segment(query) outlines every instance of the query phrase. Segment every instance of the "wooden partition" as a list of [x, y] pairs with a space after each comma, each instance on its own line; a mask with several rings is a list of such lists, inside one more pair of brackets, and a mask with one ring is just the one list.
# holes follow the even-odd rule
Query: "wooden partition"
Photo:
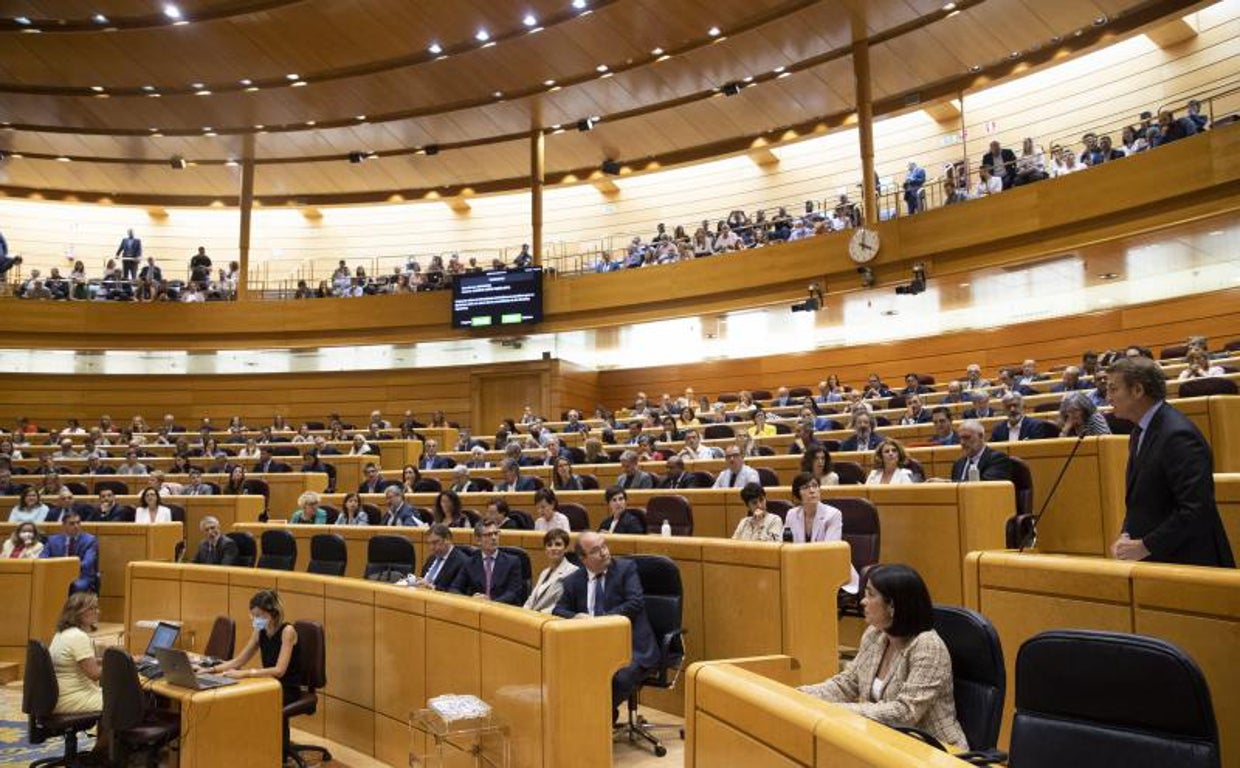
[[1216, 474], [1214, 477], [1215, 483], [1216, 501], [1228, 538], [1233, 550], [1233, 554], [1240, 553], [1240, 473]]
[[[804, 545], [749, 542], [679, 537], [612, 535], [607, 538], [613, 555], [656, 554], [671, 557], [679, 566], [684, 594], [684, 625], [688, 631], [687, 650], [689, 661], [757, 654], [782, 653], [797, 657], [808, 679], [833, 673], [837, 665], [836, 591], [848, 578], [848, 547], [841, 543]], [[298, 570], [306, 570], [312, 536], [322, 533], [337, 533], [345, 538], [350, 556], [345, 577], [360, 578], [365, 568], [367, 543], [375, 535], [401, 535], [414, 543], [419, 570], [426, 556], [425, 529], [322, 526], [289, 526], [298, 543]], [[505, 530], [500, 544], [527, 549], [535, 576], [547, 565], [540, 532]], [[650, 690], [643, 699], [660, 710], [679, 713], [684, 702], [680, 691], [666, 692]], [[260, 539], [262, 531], [277, 526], [256, 524], [236, 526]], [[472, 534], [462, 530], [455, 533], [457, 543], [473, 544]]]
[[1223, 765], [1235, 765], [1240, 758], [1240, 667], [1236, 663], [1236, 651], [1240, 646], [1240, 570], [1128, 562], [1062, 555], [1046, 555], [975, 551], [965, 559], [969, 586], [965, 604], [982, 613], [995, 625], [1003, 645], [1008, 674], [1008, 694], [1001, 745], [1007, 743], [1013, 710], [1016, 654], [1021, 644], [1038, 632], [1051, 629], [1072, 628], [1141, 633], [1173, 642], [1197, 662], [1208, 681], [1223, 745]]
[[[0, 638], [0, 662], [13, 662], [24, 668], [28, 640], [37, 639], [49, 644], [55, 632], [56, 620], [67, 597], [70, 585], [79, 573], [79, 560], [75, 558], [22, 559], [0, 559]], [[13, 526], [2, 532], [9, 536]]]
[[[206, 638], [216, 615], [230, 615], [238, 621], [240, 645], [247, 637], [249, 599], [259, 589], [278, 589], [290, 620], [308, 619], [324, 623], [328, 678], [315, 716], [300, 719], [293, 724], [392, 765], [407, 765], [411, 746], [407, 720], [411, 711], [425, 706], [429, 697], [450, 693], [476, 695], [491, 704], [511, 729], [514, 766], [611, 765], [610, 672], [626, 662], [630, 654], [628, 622], [619, 616], [572, 622], [488, 602], [358, 580], [263, 570], [134, 562], [128, 569], [129, 601], [125, 612], [129, 650], [138, 650], [148, 641], [150, 631], [137, 628], [136, 622], [157, 619], [181, 620], [199, 638]], [[426, 749], [420, 739], [414, 739], [413, 748]]]
[[687, 671], [685, 768], [713, 768], [717, 766], [767, 766], [815, 768], [947, 768], [964, 765], [953, 757], [879, 723], [793, 689], [797, 661], [787, 656], [716, 661], [695, 664]]

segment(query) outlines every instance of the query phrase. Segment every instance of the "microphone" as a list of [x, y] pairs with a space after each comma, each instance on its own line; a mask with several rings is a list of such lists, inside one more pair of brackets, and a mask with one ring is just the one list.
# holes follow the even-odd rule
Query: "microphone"
[[1017, 553], [1022, 553], [1027, 548], [1035, 546], [1037, 542], [1037, 526], [1054, 496], [1066, 470], [1077, 453], [1086, 435], [1082, 430], [1061, 468], [1058, 475], [1040, 509], [1033, 517], [1029, 536], [1022, 540]]

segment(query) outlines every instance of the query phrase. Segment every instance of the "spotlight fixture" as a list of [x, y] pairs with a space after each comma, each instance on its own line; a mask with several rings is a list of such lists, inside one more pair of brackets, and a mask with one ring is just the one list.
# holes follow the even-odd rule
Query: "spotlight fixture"
[[716, 37], [721, 34], [721, 30], [716, 26], [712, 26], [707, 32], [708, 35], [712, 37]]
[[578, 131], [585, 132], [591, 131], [601, 118], [597, 116], [593, 116], [585, 118], [578, 121], [577, 125]]
[[913, 267], [913, 274], [912, 281], [906, 285], [900, 285], [896, 287], [895, 292], [901, 295], [916, 295], [925, 292], [927, 279], [924, 262], [916, 262]]
[[179, 20], [182, 18], [182, 13], [176, 5], [172, 4], [166, 4], [163, 9], [164, 14], [170, 19]]
[[523, 24], [528, 27], [533, 27], [537, 25], [537, 17], [532, 13], [527, 13], [523, 19]]
[[440, 153], [440, 146], [431, 144], [433, 145], [427, 145], [424, 147], [424, 151], [427, 156], [434, 156]]
[[187, 162], [181, 155], [174, 155], [170, 161], [170, 168], [177, 170], [184, 170], [187, 166]]
[[822, 309], [825, 303], [825, 297], [823, 292], [819, 283], [815, 282], [808, 285], [808, 298], [803, 302], [791, 305], [791, 312], [816, 312]]
[[437, 56], [443, 52], [443, 48], [440, 44], [436, 42], [432, 42], [428, 47], [428, 52], [432, 54]]
[[612, 159], [605, 159], [601, 166], [602, 172], [609, 175], [620, 175], [621, 171], [621, 166], [619, 162]]
[[365, 161], [368, 154], [360, 151], [352, 151], [348, 153], [348, 161], [352, 164], [359, 164]]
[[724, 84], [720, 89], [723, 94], [727, 96], [734, 96], [739, 94], [744, 87], [743, 83], [735, 82], [730, 82]]
[[872, 268], [865, 266], [859, 266], [856, 271], [861, 277], [861, 283], [863, 288], [872, 288], [876, 282], [876, 278]]
[[586, 0], [572, 0], [572, 6], [574, 9], [581, 10], [585, 9], [587, 4]]

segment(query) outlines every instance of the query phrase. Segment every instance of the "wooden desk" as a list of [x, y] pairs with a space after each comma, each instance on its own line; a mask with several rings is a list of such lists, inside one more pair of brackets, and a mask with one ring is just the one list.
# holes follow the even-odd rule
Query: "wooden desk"
[[49, 644], [55, 631], [56, 620], [68, 595], [69, 586], [79, 573], [79, 560], [75, 558], [9, 559], [0, 560], [0, 632], [0, 662], [16, 662], [20, 668], [24, 666], [28, 639], [38, 639]]
[[204, 691], [189, 690], [160, 680], [150, 683], [150, 689], [180, 712], [181, 721], [179, 750], [172, 752], [175, 762], [171, 764], [183, 768], [238, 768], [242, 766], [280, 766], [282, 759], [282, 695], [280, 685], [275, 679], [242, 679], [235, 685]]

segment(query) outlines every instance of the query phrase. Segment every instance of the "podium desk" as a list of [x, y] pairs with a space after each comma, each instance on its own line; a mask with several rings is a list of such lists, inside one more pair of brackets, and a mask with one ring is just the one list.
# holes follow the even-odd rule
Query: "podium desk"
[[235, 768], [239, 766], [278, 766], [282, 764], [282, 694], [279, 682], [271, 678], [240, 679], [237, 684], [204, 691], [193, 690], [173, 685], [161, 680], [151, 681], [149, 688], [158, 696], [171, 702], [180, 713], [180, 743], [172, 765], [181, 768]]

